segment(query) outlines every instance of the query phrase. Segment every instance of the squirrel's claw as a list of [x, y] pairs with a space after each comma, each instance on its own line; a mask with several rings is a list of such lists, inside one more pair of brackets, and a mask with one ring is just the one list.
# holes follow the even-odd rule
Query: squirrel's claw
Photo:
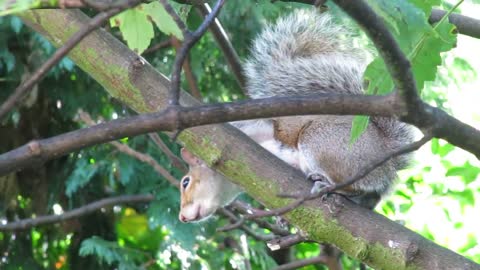
[[311, 194], [317, 194], [323, 189], [332, 185], [332, 183], [328, 177], [322, 174], [317, 173], [313, 173], [308, 175], [307, 179], [314, 182], [312, 187], [310, 191]]

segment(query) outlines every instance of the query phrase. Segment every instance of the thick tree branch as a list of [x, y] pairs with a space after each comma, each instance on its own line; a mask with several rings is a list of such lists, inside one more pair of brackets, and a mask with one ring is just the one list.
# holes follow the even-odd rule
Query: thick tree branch
[[36, 218], [26, 219], [15, 222], [4, 224], [0, 223], [0, 231], [11, 231], [24, 230], [33, 227], [47, 224], [63, 222], [64, 221], [86, 215], [96, 211], [101, 208], [119, 204], [132, 203], [145, 202], [149, 202], [153, 200], [155, 196], [146, 194], [144, 195], [126, 195], [115, 197], [103, 199], [95, 202], [75, 209], [64, 213], [59, 215], [54, 215], [44, 216]]
[[[388, 219], [336, 196], [329, 196], [324, 203], [317, 200], [309, 202], [290, 212], [285, 217], [291, 224], [307, 234], [309, 239], [315, 241], [333, 243], [350, 256], [357, 258], [376, 268], [389, 269], [400, 269], [413, 268], [436, 269], [440, 268], [451, 269], [459, 268], [468, 269], [477, 269], [477, 265], [470, 261], [429, 241]], [[308, 191], [310, 187], [301, 174], [256, 145], [248, 138], [237, 130], [227, 125], [204, 126], [185, 130], [178, 138], [193, 153], [201, 158], [210, 166], [219, 171], [234, 182], [243, 187], [247, 193], [271, 209], [287, 205], [289, 200], [277, 198], [276, 194], [291, 190]], [[165, 77], [159, 74], [148, 64], [140, 60], [117, 40], [103, 31], [98, 31], [96, 35], [88, 36], [79, 46], [79, 52], [87, 49], [98, 53], [98, 57], [91, 59], [80, 53], [73, 53], [71, 58], [105, 87], [113, 96], [117, 97], [139, 112], [156, 111], [166, 107], [169, 84]], [[68, 37], [63, 28], [43, 23], [49, 20], [54, 20], [61, 25], [68, 21], [72, 26], [84, 24], [88, 19], [78, 11], [36, 11], [23, 14], [23, 19], [43, 33], [55, 33], [54, 43], [59, 46]], [[195, 104], [192, 98], [185, 95], [181, 98], [184, 104]], [[52, 34], [46, 34], [49, 40]]]

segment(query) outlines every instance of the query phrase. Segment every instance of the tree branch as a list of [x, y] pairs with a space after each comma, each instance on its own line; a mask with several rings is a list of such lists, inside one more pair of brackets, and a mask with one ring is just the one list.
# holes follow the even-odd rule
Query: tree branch
[[224, 216], [230, 220], [232, 224], [241, 224], [237, 227], [233, 228], [225, 227], [219, 230], [221, 231], [239, 228], [241, 229], [247, 234], [251, 236], [255, 239], [262, 242], [272, 240], [274, 236], [270, 235], [267, 235], [259, 234], [254, 231], [250, 228], [244, 224], [239, 222], [240, 219], [235, 216], [232, 212], [227, 209], [223, 208], [221, 208], [216, 211], [221, 215]]
[[284, 97], [250, 100], [237, 102], [189, 107], [173, 107], [160, 112], [133, 116], [127, 118], [114, 120], [91, 127], [77, 130], [46, 139], [32, 141], [25, 145], [0, 155], [0, 175], [29, 166], [37, 165], [66, 154], [93, 145], [127, 137], [158, 131], [174, 131], [178, 129], [183, 129], [195, 126], [226, 122], [263, 117], [316, 114], [356, 114], [379, 115], [385, 116], [392, 115], [391, 96], [368, 96], [360, 95], [354, 96], [338, 95], [320, 96], [294, 97]]
[[[197, 84], [197, 80], [193, 72], [192, 68], [190, 64], [189, 56], [187, 55], [186, 59], [184, 61], [183, 68], [185, 76], [186, 79], [189, 86], [190, 93], [196, 98], [199, 100], [203, 99], [202, 98], [201, 93], [199, 89]], [[181, 43], [177, 38], [173, 37], [172, 38], [171, 37], [172, 43], [176, 50], [178, 52], [181, 47]]]
[[168, 40], [165, 40], [154, 45], [150, 47], [143, 52], [143, 55], [145, 55], [161, 49], [167, 48], [171, 46], [172, 44], [170, 37]]
[[307, 239], [299, 234], [290, 234], [290, 235], [279, 237], [271, 240], [267, 242], [267, 247], [268, 245], [269, 249], [273, 251], [290, 247], [292, 246], [306, 241]]
[[8, 223], [6, 224], [0, 223], [0, 231], [11, 231], [24, 230], [33, 227], [48, 224], [61, 222], [89, 214], [98, 210], [98, 209], [114, 205], [128, 203], [149, 202], [154, 199], [153, 195], [146, 194], [144, 195], [126, 195], [115, 197], [108, 198], [97, 201], [64, 213], [59, 215], [52, 215], [35, 218], [26, 219], [15, 222]]
[[327, 265], [326, 261], [324, 257], [320, 255], [321, 256], [318, 256], [301, 260], [299, 260], [286, 264], [281, 265], [273, 269], [276, 270], [288, 270], [297, 269], [310, 265], [320, 264]]
[[186, 173], [188, 170], [184, 162], [173, 153], [162, 140], [158, 134], [156, 133], [150, 133], [149, 136], [152, 140], [170, 160], [171, 161], [173, 166], [175, 167], [183, 173]]
[[[459, 33], [465, 35], [480, 39], [480, 20], [466, 16], [457, 13], [453, 13], [448, 16], [449, 22], [455, 25]], [[447, 12], [443, 10], [437, 9], [433, 9], [430, 17], [428, 21], [432, 24], [440, 21]]]

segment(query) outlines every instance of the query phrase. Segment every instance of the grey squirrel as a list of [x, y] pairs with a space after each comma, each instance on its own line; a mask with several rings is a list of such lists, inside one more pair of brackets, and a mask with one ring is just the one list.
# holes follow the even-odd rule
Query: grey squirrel
[[[363, 94], [362, 77], [366, 64], [364, 57], [366, 50], [355, 48], [349, 30], [333, 21], [328, 13], [320, 13], [315, 10], [297, 10], [288, 16], [278, 19], [275, 24], [267, 26], [254, 42], [251, 54], [244, 67], [247, 80], [247, 95], [253, 99], [277, 96], [288, 96], [318, 94]], [[301, 169], [306, 176], [315, 181], [322, 181], [326, 186], [342, 182], [352, 176], [372, 159], [412, 141], [411, 127], [392, 118], [372, 117], [366, 130], [354, 144], [349, 143], [353, 116], [319, 115], [317, 116], [297, 116], [236, 122], [232, 123], [262, 146], [289, 164]], [[220, 174], [207, 167], [204, 162], [183, 148], [181, 156], [189, 165], [190, 171], [181, 179], [181, 208], [179, 219], [183, 222], [199, 221], [209, 217], [220, 207], [227, 205], [241, 192], [240, 188], [226, 179]], [[393, 158], [352, 185], [339, 191], [365, 207], [373, 208], [384, 194], [388, 193], [397, 176], [396, 172], [407, 165], [410, 156], [404, 155]]]

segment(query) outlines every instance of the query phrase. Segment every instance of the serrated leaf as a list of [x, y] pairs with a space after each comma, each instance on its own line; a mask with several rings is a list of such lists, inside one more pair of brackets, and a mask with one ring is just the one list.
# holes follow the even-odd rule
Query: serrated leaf
[[141, 4], [141, 6], [134, 9], [130, 9], [125, 11], [110, 19], [110, 23], [112, 27], [119, 27], [123, 37], [126, 41], [129, 48], [135, 51], [140, 55], [150, 44], [151, 40], [154, 36], [153, 26], [151, 22], [146, 15], [145, 11]]
[[181, 30], [177, 25], [173, 19], [159, 2], [151, 2], [153, 3], [146, 4], [145, 13], [154, 21], [156, 25], [159, 29], [161, 31], [167, 35], [174, 35], [177, 39], [182, 40], [184, 39], [183, 34]]
[[409, 0], [409, 2], [410, 2], [422, 10], [426, 15], [428, 17], [430, 16], [432, 9], [435, 6], [440, 6], [442, 2], [441, 0]]
[[[456, 42], [456, 36], [453, 32], [455, 26], [444, 20], [433, 28], [428, 22], [425, 13], [432, 8], [428, 6], [435, 1], [424, 2], [419, 8], [408, 2], [404, 1], [395, 1], [383, 0], [377, 1], [369, 0], [367, 1], [377, 14], [381, 14], [385, 21], [389, 29], [402, 50], [407, 56], [411, 62], [414, 75], [418, 90], [421, 92], [426, 81], [434, 81], [437, 71], [437, 66], [442, 63], [440, 53], [450, 50]], [[364, 74], [364, 78], [368, 83], [367, 94], [386, 94], [392, 92], [394, 88], [394, 84], [392, 79], [382, 58], [377, 56], [368, 66]], [[356, 134], [352, 134], [351, 138], [358, 138], [366, 129], [365, 119], [361, 120], [357, 119], [353, 124], [352, 131], [355, 130]]]

